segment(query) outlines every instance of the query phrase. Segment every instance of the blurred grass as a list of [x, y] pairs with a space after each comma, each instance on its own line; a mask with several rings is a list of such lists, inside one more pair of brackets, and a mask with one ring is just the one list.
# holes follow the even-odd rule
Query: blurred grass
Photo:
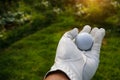
[[[53, 24], [53, 25], [38, 31], [35, 33], [18, 41], [13, 44], [8, 48], [1, 52], [0, 57], [0, 80], [42, 80], [42, 79], [47, 71], [48, 71], [54, 62], [55, 53], [57, 45], [59, 40], [63, 34], [65, 32], [71, 29], [73, 27], [60, 27], [63, 25], [57, 24]], [[119, 57], [120, 49], [119, 50], [120, 44], [119, 37], [108, 37], [104, 39], [103, 45], [101, 51], [101, 55], [100, 59], [101, 61], [98, 69], [96, 74], [93, 78], [92, 80], [120, 80], [120, 64], [120, 55]], [[68, 26], [70, 25], [65, 25]]]

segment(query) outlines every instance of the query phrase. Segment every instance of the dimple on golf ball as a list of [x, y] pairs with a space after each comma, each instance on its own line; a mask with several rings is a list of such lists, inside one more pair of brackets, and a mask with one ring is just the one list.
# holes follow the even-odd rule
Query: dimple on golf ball
[[93, 39], [91, 35], [89, 33], [83, 32], [84, 33], [79, 33], [75, 39], [75, 42], [77, 46], [80, 50], [85, 51], [90, 50], [93, 44]]

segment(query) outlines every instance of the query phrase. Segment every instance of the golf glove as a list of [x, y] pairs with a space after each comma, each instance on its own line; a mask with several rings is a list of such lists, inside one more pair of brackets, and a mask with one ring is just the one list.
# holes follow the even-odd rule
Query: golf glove
[[82, 51], [78, 49], [74, 41], [75, 38], [78, 34], [78, 30], [79, 29], [75, 28], [72, 30], [65, 33], [60, 40], [58, 45], [56, 53], [55, 62], [53, 66], [52, 66], [50, 70], [46, 75], [53, 71], [59, 70], [65, 73], [70, 79], [71, 80], [90, 80], [92, 78], [96, 71], [98, 67], [99, 63], [99, 55], [102, 41], [105, 34], [105, 30], [103, 28], [97, 29], [99, 28], [93, 28], [91, 31], [91, 27], [88, 25], [87, 25], [82, 29], [83, 30], [79, 33], [86, 32], [92, 35], [92, 36], [94, 40], [93, 46], [92, 46], [91, 50], [87, 51]]

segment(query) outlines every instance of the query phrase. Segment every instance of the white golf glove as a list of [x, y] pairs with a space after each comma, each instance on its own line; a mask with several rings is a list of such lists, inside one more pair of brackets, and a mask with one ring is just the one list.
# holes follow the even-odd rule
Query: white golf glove
[[50, 72], [58, 70], [60, 70], [66, 74], [70, 79], [71, 80], [90, 80], [92, 78], [96, 71], [98, 67], [99, 61], [99, 56], [102, 40], [105, 34], [105, 30], [103, 28], [99, 29], [97, 28], [93, 28], [91, 31], [91, 27], [87, 25], [86, 25], [80, 33], [85, 32], [86, 32], [91, 34], [94, 40], [93, 46], [92, 46], [91, 50], [87, 51], [83, 51], [79, 50], [74, 42], [75, 37], [78, 35], [78, 29], [76, 28], [72, 30], [65, 33], [59, 42], [56, 53], [55, 62], [51, 69], [47, 74]]

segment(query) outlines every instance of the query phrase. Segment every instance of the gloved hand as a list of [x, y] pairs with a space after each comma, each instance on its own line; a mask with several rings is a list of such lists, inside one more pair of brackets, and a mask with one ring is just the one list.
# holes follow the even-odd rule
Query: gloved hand
[[53, 71], [60, 70], [67, 74], [68, 77], [72, 80], [90, 80], [92, 78], [96, 71], [98, 67], [99, 63], [99, 56], [102, 40], [105, 34], [105, 30], [103, 28], [97, 29], [99, 28], [93, 28], [92, 31], [90, 26], [86, 25], [80, 33], [85, 32], [90, 33], [92, 36], [94, 40], [93, 46], [92, 46], [91, 50], [87, 51], [83, 51], [79, 50], [74, 42], [75, 37], [78, 35], [78, 29], [76, 28], [72, 30], [65, 33], [59, 42], [56, 53], [55, 62], [51, 69], [48, 73]]

